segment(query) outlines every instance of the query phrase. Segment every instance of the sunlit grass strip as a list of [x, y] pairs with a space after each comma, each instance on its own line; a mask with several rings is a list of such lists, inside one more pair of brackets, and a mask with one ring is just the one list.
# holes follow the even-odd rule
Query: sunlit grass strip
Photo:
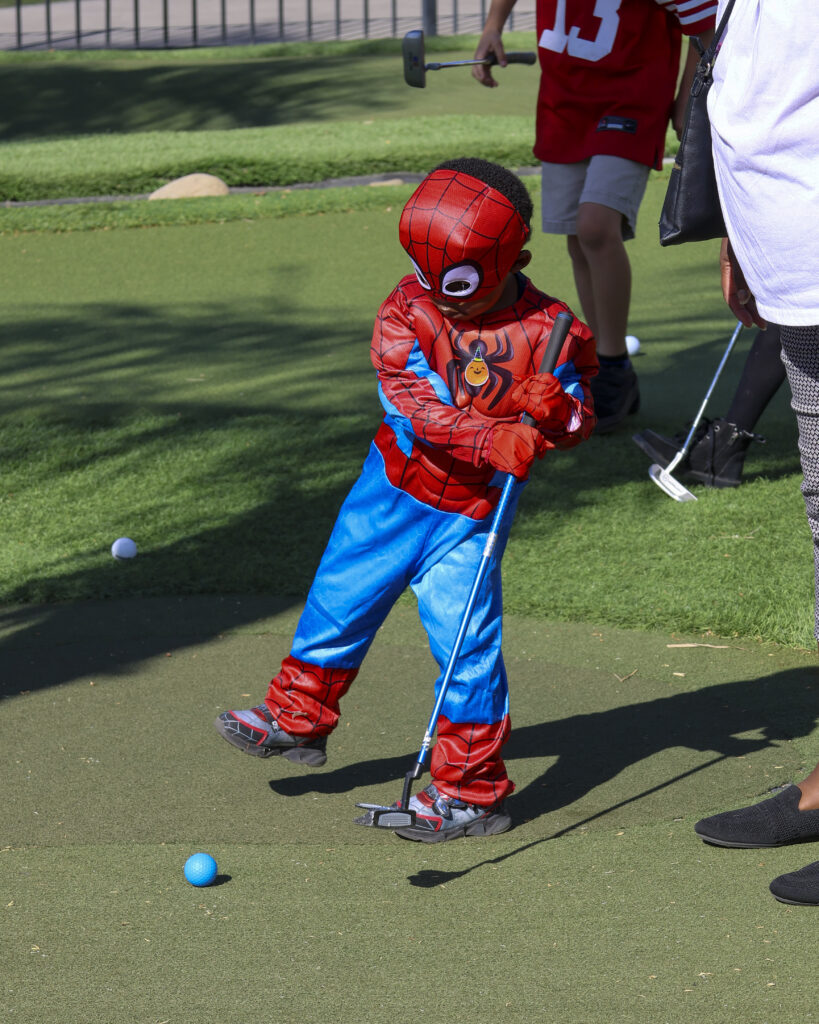
[[196, 172], [214, 173], [231, 186], [271, 186], [397, 171], [425, 171], [454, 152], [479, 154], [510, 167], [532, 164], [532, 119], [526, 115], [493, 119], [479, 116], [444, 115], [436, 117], [322, 124], [305, 123], [224, 131], [178, 132], [169, 131], [88, 136], [37, 142], [6, 143], [0, 173], [0, 199], [18, 201], [60, 197], [126, 195], [149, 192], [173, 178]]
[[238, 194], [220, 197], [149, 201], [145, 199], [24, 207], [0, 208], [0, 235], [34, 232], [62, 232], [189, 225], [199, 223], [223, 223], [240, 220], [252, 220], [388, 208], [393, 204], [405, 202], [414, 186], [403, 185], [288, 190], [258, 194]]

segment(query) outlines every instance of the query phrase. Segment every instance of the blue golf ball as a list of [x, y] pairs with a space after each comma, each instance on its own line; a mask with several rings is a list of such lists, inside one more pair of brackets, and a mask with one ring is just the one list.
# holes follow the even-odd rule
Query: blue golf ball
[[188, 858], [184, 866], [184, 876], [191, 885], [198, 887], [204, 887], [210, 885], [215, 880], [217, 873], [217, 864], [213, 857], [206, 853], [198, 852]]

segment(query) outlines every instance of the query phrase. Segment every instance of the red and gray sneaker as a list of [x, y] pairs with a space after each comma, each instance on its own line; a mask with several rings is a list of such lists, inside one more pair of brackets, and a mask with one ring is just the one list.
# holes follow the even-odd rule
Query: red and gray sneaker
[[230, 710], [219, 715], [214, 724], [217, 730], [224, 739], [244, 752], [254, 756], [265, 757], [280, 755], [294, 762], [314, 767], [322, 766], [326, 761], [326, 735], [315, 737], [303, 737], [289, 734], [281, 728], [265, 704], [246, 710]]
[[504, 832], [510, 828], [512, 823], [504, 802], [489, 807], [474, 805], [440, 793], [434, 784], [429, 784], [423, 791], [411, 797], [409, 807], [417, 813], [415, 825], [395, 830], [397, 835], [406, 839], [430, 843], [440, 842], [467, 836], [486, 836]]

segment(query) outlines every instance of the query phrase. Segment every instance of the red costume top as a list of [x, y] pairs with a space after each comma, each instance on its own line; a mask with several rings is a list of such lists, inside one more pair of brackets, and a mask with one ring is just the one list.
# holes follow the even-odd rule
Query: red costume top
[[575, 163], [600, 154], [619, 156], [657, 169], [661, 168], [667, 128], [676, 92], [682, 35], [695, 36], [714, 28], [717, 0], [538, 0], [536, 17], [541, 74], [536, 117], [535, 155], [544, 162]]
[[[556, 313], [567, 309], [565, 304], [540, 292], [521, 274], [519, 299], [511, 306], [471, 321], [450, 322], [440, 313], [424, 287], [412, 275], [403, 279], [379, 308], [370, 355], [378, 374], [379, 391], [386, 414], [374, 440], [383, 455], [389, 482], [430, 506], [483, 519], [497, 503], [503, 481], [496, 483], [497, 472], [483, 457], [490, 429], [496, 421], [515, 422], [521, 417], [507, 397], [512, 385], [537, 373]], [[588, 382], [597, 369], [594, 338], [588, 328], [575, 318], [554, 372], [572, 402], [573, 413], [563, 433], [547, 435], [551, 447], [570, 448], [591, 434], [595, 421]]]

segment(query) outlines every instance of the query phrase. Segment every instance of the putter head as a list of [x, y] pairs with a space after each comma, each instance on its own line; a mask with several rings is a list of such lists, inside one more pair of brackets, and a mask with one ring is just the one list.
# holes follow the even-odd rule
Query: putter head
[[425, 88], [424, 35], [423, 30], [412, 30], [405, 35], [402, 42], [402, 49], [404, 73], [404, 78], [407, 85], [418, 88]]
[[697, 501], [696, 496], [670, 474], [667, 468], [663, 468], [659, 464], [655, 463], [649, 467], [649, 476], [667, 495], [679, 502]]
[[356, 806], [365, 810], [365, 814], [355, 819], [353, 823], [369, 827], [376, 827], [390, 829], [408, 828], [416, 824], [416, 811], [403, 808], [399, 805], [388, 806], [365, 803], [357, 803]]

